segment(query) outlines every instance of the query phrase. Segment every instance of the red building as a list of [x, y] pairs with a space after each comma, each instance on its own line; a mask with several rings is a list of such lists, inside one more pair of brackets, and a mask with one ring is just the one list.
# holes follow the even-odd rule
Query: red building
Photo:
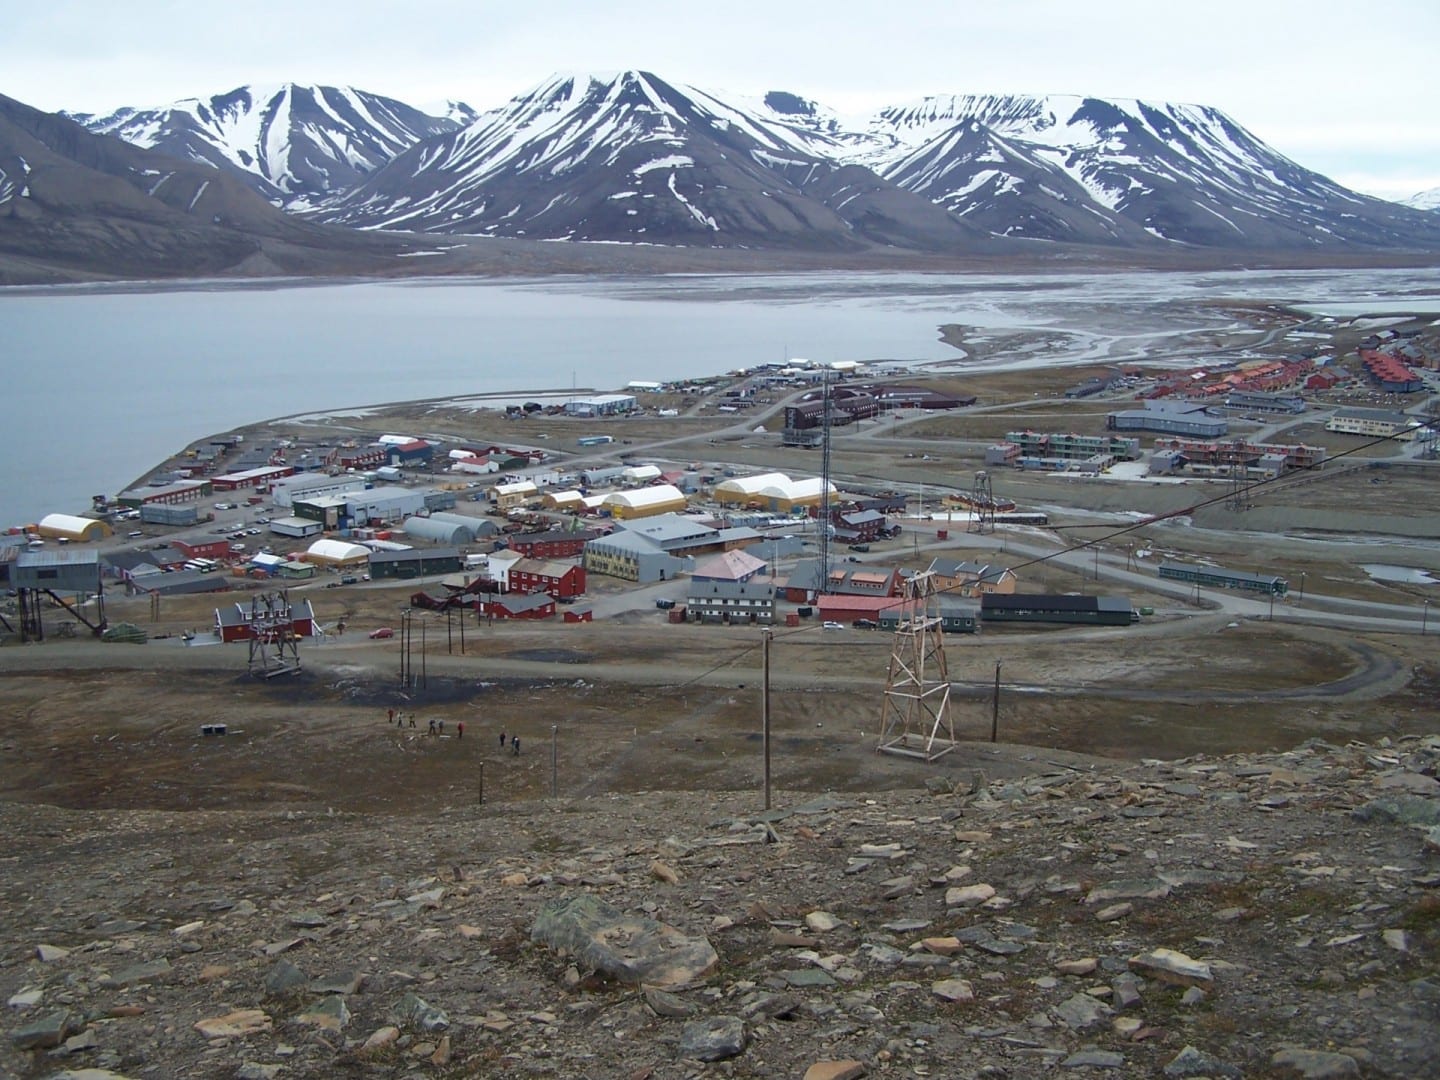
[[529, 559], [558, 559], [579, 557], [588, 541], [601, 534], [594, 530], [567, 531], [563, 530], [551, 530], [547, 532], [512, 535], [507, 542], [509, 548]]
[[820, 595], [814, 602], [821, 620], [848, 623], [858, 619], [878, 621], [882, 614], [893, 610], [902, 605], [903, 601], [893, 597], [838, 595]]
[[[224, 643], [251, 640], [255, 635], [251, 620], [251, 611], [249, 606], [242, 602], [233, 605], [215, 609], [215, 621], [216, 633]], [[310, 637], [315, 635], [316, 629], [314, 612], [308, 599], [290, 607], [294, 631], [298, 637]]]
[[588, 623], [593, 622], [593, 610], [587, 607], [581, 608], [570, 607], [566, 609], [562, 615], [563, 622], [568, 623]]
[[187, 560], [201, 558], [221, 560], [229, 558], [231, 554], [229, 541], [225, 539], [188, 543], [182, 540], [174, 539], [169, 544], [183, 554]]
[[295, 471], [294, 467], [277, 465], [256, 468], [234, 473], [230, 473], [213, 477], [210, 481], [215, 491], [228, 491], [249, 488], [263, 488], [276, 480], [293, 475]]
[[556, 601], [543, 593], [520, 595], [512, 593], [485, 601], [482, 606], [485, 615], [494, 619], [537, 619], [552, 618], [556, 612]]
[[576, 597], [584, 594], [586, 589], [586, 575], [584, 567], [579, 565], [554, 561], [523, 558], [514, 563], [508, 574], [509, 591], [513, 594], [543, 593], [553, 598]]
[[373, 469], [386, 464], [388, 460], [387, 448], [382, 445], [371, 445], [361, 448], [340, 450], [337, 459], [339, 466], [345, 469], [366, 470]]

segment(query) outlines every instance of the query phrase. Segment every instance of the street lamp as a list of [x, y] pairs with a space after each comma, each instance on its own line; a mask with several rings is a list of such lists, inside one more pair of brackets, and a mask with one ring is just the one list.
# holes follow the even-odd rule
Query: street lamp
[[1306, 571], [1302, 570], [1300, 574], [1300, 592], [1299, 599], [1303, 604], [1305, 589]]
[[1423, 600], [1421, 634], [1423, 635], [1426, 633], [1428, 620], [1428, 609], [1431, 601], [1427, 598]]

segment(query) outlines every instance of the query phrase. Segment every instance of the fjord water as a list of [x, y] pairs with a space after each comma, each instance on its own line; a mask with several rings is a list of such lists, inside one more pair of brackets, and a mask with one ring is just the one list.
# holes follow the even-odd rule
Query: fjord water
[[1368, 301], [1440, 291], [1440, 276], [1431, 270], [1207, 274], [1002, 275], [828, 274], [519, 280], [459, 279], [301, 285], [292, 282], [119, 289], [0, 289], [0, 348], [4, 352], [6, 455], [0, 474], [0, 527], [88, 507], [90, 494], [114, 492], [198, 438], [273, 417], [427, 398], [568, 388], [618, 389], [630, 380], [703, 376], [789, 358], [931, 362], [964, 358], [939, 340], [938, 326], [958, 322], [993, 335], [1032, 330], [1069, 339], [1065, 348], [1038, 356], [1018, 352], [1009, 360], [1017, 365], [1139, 360], [1152, 345], [1230, 325], [1229, 317], [1205, 305], [1209, 299], [1238, 298], [1289, 302]]

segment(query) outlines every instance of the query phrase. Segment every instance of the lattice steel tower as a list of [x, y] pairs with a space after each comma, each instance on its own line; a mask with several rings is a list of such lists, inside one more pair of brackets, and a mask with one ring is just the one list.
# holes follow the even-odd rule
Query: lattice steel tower
[[879, 752], [919, 758], [930, 762], [956, 748], [957, 742], [949, 707], [950, 685], [933, 571], [918, 572], [907, 581], [894, 640], [882, 710]]

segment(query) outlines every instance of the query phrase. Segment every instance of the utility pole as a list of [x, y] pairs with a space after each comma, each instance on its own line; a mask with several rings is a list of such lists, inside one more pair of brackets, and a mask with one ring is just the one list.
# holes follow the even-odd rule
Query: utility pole
[[771, 808], [771, 717], [770, 710], [771, 648], [773, 637], [773, 630], [767, 626], [763, 631], [763, 640], [762, 711], [763, 780], [764, 792], [764, 809], [768, 812]]
[[1430, 605], [1430, 601], [1427, 597], [1423, 602], [1422, 612], [1421, 635], [1425, 635], [1427, 631], [1428, 617], [1428, 610]]
[[423, 689], [428, 686], [427, 680], [426, 659], [426, 622], [422, 619], [421, 626], [422, 633], [421, 662], [421, 672], [420, 685]]
[[994, 688], [992, 700], [992, 709], [991, 742], [995, 744], [998, 740], [998, 716], [1000, 693], [1001, 661], [997, 660], [995, 666], [995, 673]]
[[552, 775], [551, 792], [552, 798], [558, 798], [558, 725], [552, 725], [552, 753], [551, 757]]
[[478, 804], [483, 806], [485, 801], [484, 792], [484, 760], [479, 761], [478, 782]]

